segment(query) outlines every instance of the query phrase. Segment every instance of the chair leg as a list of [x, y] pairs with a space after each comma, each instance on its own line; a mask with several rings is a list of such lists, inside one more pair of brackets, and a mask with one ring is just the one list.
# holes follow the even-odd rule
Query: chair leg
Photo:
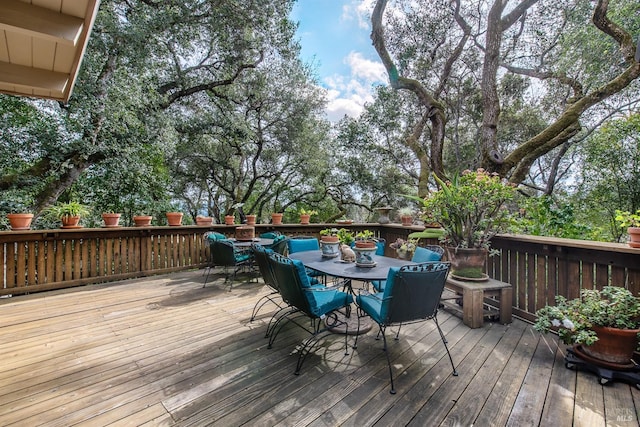
[[272, 291], [271, 293], [260, 298], [256, 303], [253, 308], [251, 317], [250, 318], [250, 322], [254, 322], [253, 321], [257, 315], [258, 311], [269, 301], [276, 305], [279, 309], [281, 307], [272, 297], [272, 296], [280, 294], [276, 291]]
[[388, 365], [388, 368], [390, 377], [390, 381], [391, 387], [390, 394], [396, 394], [396, 391], [394, 385], [392, 369], [390, 359], [385, 332], [385, 328], [382, 326], [380, 326], [380, 331], [382, 335], [383, 339], [383, 350], [385, 353]]
[[441, 329], [438, 321], [436, 316], [434, 316], [433, 319], [436, 325], [441, 337], [442, 341], [444, 345], [452, 366], [453, 371], [452, 374], [454, 376], [458, 376], [458, 373], [456, 369], [449, 350], [447, 343], [447, 341]]

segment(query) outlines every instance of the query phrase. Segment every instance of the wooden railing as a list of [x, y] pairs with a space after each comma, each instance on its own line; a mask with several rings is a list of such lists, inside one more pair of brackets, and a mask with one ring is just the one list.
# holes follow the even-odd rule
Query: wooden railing
[[[0, 295], [13, 295], [97, 283], [203, 267], [207, 265], [209, 247], [203, 239], [204, 233], [211, 230], [220, 232], [230, 237], [234, 235], [235, 226], [216, 225], [211, 227], [197, 226], [129, 228], [14, 231], [0, 232], [0, 259], [4, 259], [4, 269], [0, 278]], [[513, 313], [525, 319], [532, 320], [536, 310], [554, 301], [556, 295], [563, 295], [569, 298], [577, 297], [583, 288], [600, 288], [608, 284], [623, 286], [640, 296], [640, 251], [621, 244], [527, 236], [500, 235], [494, 238], [491, 246], [499, 253], [488, 260], [487, 271], [491, 277], [513, 284]], [[287, 224], [274, 226], [266, 224], [256, 226], [256, 234], [274, 230], [290, 236], [303, 235], [318, 236], [320, 230], [329, 227], [345, 227], [355, 232], [369, 228], [389, 243], [400, 237], [405, 239], [410, 232], [421, 230], [421, 227], [405, 227], [395, 224], [357, 224], [345, 226], [334, 224], [313, 224], [309, 225]], [[437, 244], [437, 240], [422, 240], [421, 244]], [[393, 252], [387, 244], [386, 255], [393, 256]]]

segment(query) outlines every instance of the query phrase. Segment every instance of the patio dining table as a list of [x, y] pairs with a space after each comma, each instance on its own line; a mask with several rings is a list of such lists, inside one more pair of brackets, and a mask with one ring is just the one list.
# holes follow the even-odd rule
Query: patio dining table
[[323, 257], [321, 251], [303, 251], [289, 254], [289, 258], [299, 260], [307, 267], [330, 276], [341, 278], [348, 280], [358, 280], [366, 282], [370, 282], [376, 280], [386, 280], [390, 268], [413, 264], [408, 260], [404, 260], [390, 257], [374, 255], [372, 256], [375, 266], [371, 267], [361, 267], [352, 262], [344, 262], [337, 257], [331, 258], [327, 257]]

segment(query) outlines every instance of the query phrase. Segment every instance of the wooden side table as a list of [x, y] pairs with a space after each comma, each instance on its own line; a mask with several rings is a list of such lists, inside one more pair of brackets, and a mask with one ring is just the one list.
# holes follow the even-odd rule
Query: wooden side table
[[499, 298], [499, 304], [498, 306], [500, 323], [505, 324], [512, 322], [512, 288], [510, 284], [493, 279], [483, 282], [469, 282], [457, 280], [449, 277], [446, 283], [446, 288], [458, 294], [462, 294], [462, 313], [463, 323], [471, 328], [479, 328], [483, 326], [484, 318], [485, 314], [492, 315], [492, 312], [485, 313], [483, 306], [485, 297]]

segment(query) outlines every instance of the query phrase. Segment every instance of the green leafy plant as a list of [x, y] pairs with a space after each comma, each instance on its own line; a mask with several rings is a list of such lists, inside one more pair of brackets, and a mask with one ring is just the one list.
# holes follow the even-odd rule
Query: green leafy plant
[[620, 227], [624, 228], [633, 227], [640, 227], [640, 209], [635, 213], [631, 213], [628, 211], [615, 210], [615, 220], [619, 223]]
[[355, 238], [357, 240], [375, 240], [375, 234], [370, 230], [366, 229], [356, 233]]
[[438, 222], [445, 231], [441, 240], [447, 245], [459, 248], [489, 248], [491, 238], [498, 233], [506, 231], [513, 221], [513, 215], [506, 207], [507, 203], [513, 201], [516, 195], [516, 190], [514, 186], [505, 182], [496, 174], [489, 173], [482, 168], [475, 171], [465, 171], [461, 176], [455, 176], [449, 181], [443, 181], [435, 177], [441, 189], [430, 193], [425, 199], [413, 198], [422, 202], [423, 206], [423, 218], [425, 223]]
[[391, 248], [396, 250], [396, 252], [400, 258], [411, 258], [416, 249], [419, 239], [411, 239], [405, 240], [399, 237], [397, 240], [389, 245]]
[[545, 333], [556, 327], [560, 338], [566, 345], [579, 344], [590, 345], [598, 340], [592, 326], [610, 327], [622, 329], [640, 329], [640, 299], [624, 288], [613, 286], [606, 286], [601, 290], [582, 289], [580, 298], [569, 300], [562, 296], [556, 296], [556, 305], [544, 307], [536, 312], [537, 319], [534, 325], [535, 330]]
[[337, 231], [337, 235], [341, 244], [345, 244], [349, 246], [354, 242], [354, 237], [352, 232], [347, 229], [343, 228], [341, 228]]
[[309, 210], [302, 208], [299, 212], [300, 215], [308, 215], [313, 216], [311, 215], [316, 215], [319, 213], [315, 210]]
[[59, 203], [55, 205], [50, 206], [46, 209], [46, 213], [49, 218], [56, 219], [60, 219], [66, 216], [85, 216], [89, 215], [90, 211], [88, 206], [82, 204], [76, 201], [70, 201], [72, 202]]

